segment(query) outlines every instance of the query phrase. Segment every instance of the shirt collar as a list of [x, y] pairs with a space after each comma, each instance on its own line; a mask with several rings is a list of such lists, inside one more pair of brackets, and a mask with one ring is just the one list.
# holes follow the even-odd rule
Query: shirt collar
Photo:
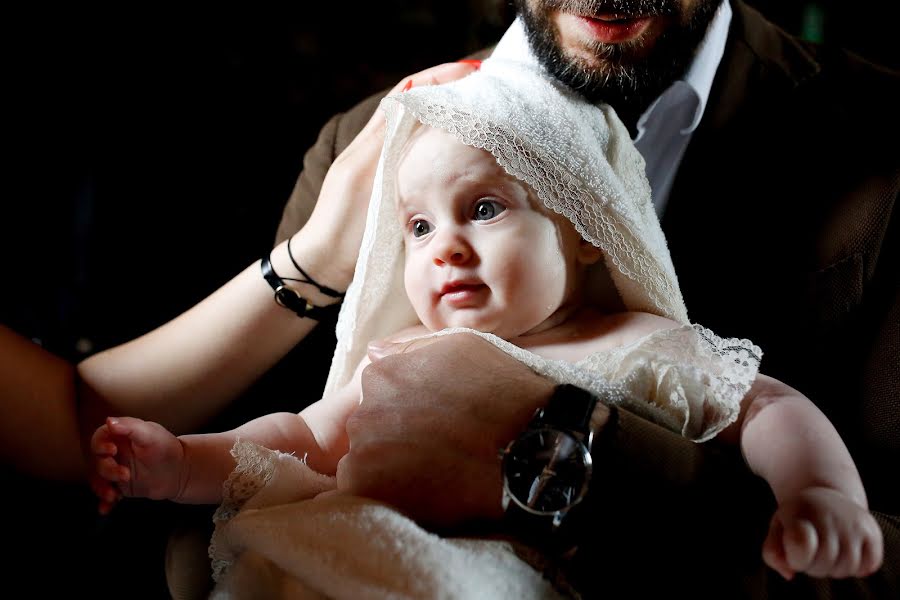
[[[639, 119], [637, 125], [638, 134], [637, 139], [641, 137], [650, 116], [658, 108], [664, 111], [672, 106], [673, 102], [693, 100], [696, 104], [691, 121], [685, 123], [681, 130], [682, 135], [692, 133], [698, 125], [703, 115], [710, 93], [714, 77], [722, 58], [733, 13], [729, 0], [724, 0], [717, 10], [704, 37], [699, 46], [694, 60], [683, 78], [675, 82], [652, 103]], [[492, 57], [508, 59], [515, 58], [530, 63], [539, 63], [531, 51], [521, 17], [517, 17], [495, 48]], [[670, 98], [669, 102], [659, 103], [668, 94]]]
[[639, 119], [637, 125], [638, 134], [637, 139], [641, 137], [651, 115], [658, 109], [665, 110], [671, 107], [676, 100], [672, 99], [666, 102], [661, 102], [662, 98], [671, 97], [683, 98], [679, 101], [693, 101], [696, 105], [692, 118], [679, 130], [683, 134], [692, 133], [699, 124], [704, 112], [711, 90], [714, 77], [722, 58], [733, 13], [729, 0], [724, 0], [717, 10], [703, 39], [698, 47], [697, 54], [683, 78], [675, 82], [652, 103]]

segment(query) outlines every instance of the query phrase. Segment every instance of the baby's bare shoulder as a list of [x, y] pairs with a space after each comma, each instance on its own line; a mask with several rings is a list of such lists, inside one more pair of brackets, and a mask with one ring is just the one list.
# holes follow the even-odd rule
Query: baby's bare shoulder
[[539, 355], [554, 359], [576, 362], [594, 353], [610, 350], [630, 343], [657, 330], [679, 327], [678, 323], [656, 315], [640, 312], [602, 313], [591, 310], [582, 310], [573, 318], [561, 325], [533, 336], [525, 336], [510, 341]]
[[604, 325], [609, 334], [618, 338], [618, 345], [624, 345], [635, 341], [656, 331], [681, 327], [680, 323], [664, 317], [650, 313], [637, 311], [624, 312], [605, 315], [601, 317], [604, 321]]

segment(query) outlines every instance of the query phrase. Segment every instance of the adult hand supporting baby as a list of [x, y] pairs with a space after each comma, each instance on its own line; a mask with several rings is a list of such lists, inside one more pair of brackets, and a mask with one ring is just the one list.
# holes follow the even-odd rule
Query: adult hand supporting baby
[[412, 518], [426, 525], [446, 527], [472, 520], [501, 517], [501, 474], [498, 450], [524, 430], [534, 411], [550, 398], [554, 384], [484, 340], [468, 333], [391, 344], [369, 353], [374, 362], [362, 373], [363, 401], [346, 424], [351, 450], [338, 464], [337, 485], [340, 490], [390, 503]]
[[[372, 192], [374, 176], [383, 144], [386, 122], [383, 111], [377, 109], [366, 125], [329, 168], [311, 216], [292, 244], [304, 264], [316, 266], [311, 269], [312, 278], [338, 290], [346, 290], [354, 271], [365, 226], [368, 203]], [[402, 80], [389, 93], [397, 93], [416, 86], [441, 84], [464, 77], [477, 69], [481, 61], [462, 61], [437, 65]], [[320, 269], [318, 265], [328, 266]]]

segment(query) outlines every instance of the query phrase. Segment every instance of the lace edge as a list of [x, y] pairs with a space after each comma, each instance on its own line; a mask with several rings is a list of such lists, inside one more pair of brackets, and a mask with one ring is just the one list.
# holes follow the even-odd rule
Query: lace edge
[[212, 571], [213, 581], [218, 582], [227, 569], [233, 562], [234, 556], [222, 551], [223, 544], [219, 544], [220, 528], [237, 515], [246, 502], [269, 483], [275, 471], [277, 454], [273, 451], [249, 441], [238, 439], [233, 446], [229, 454], [236, 459], [236, 465], [223, 484], [223, 499], [212, 518], [215, 528], [208, 550]]

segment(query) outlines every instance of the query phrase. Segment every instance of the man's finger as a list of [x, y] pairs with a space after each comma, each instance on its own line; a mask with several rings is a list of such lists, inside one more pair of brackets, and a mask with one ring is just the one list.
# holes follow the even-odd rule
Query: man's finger
[[425, 85], [438, 85], [459, 79], [479, 69], [480, 67], [480, 61], [465, 60], [463, 61], [445, 63], [423, 70], [404, 79], [397, 83], [390, 91], [391, 94], [400, 92], [402, 90]]

